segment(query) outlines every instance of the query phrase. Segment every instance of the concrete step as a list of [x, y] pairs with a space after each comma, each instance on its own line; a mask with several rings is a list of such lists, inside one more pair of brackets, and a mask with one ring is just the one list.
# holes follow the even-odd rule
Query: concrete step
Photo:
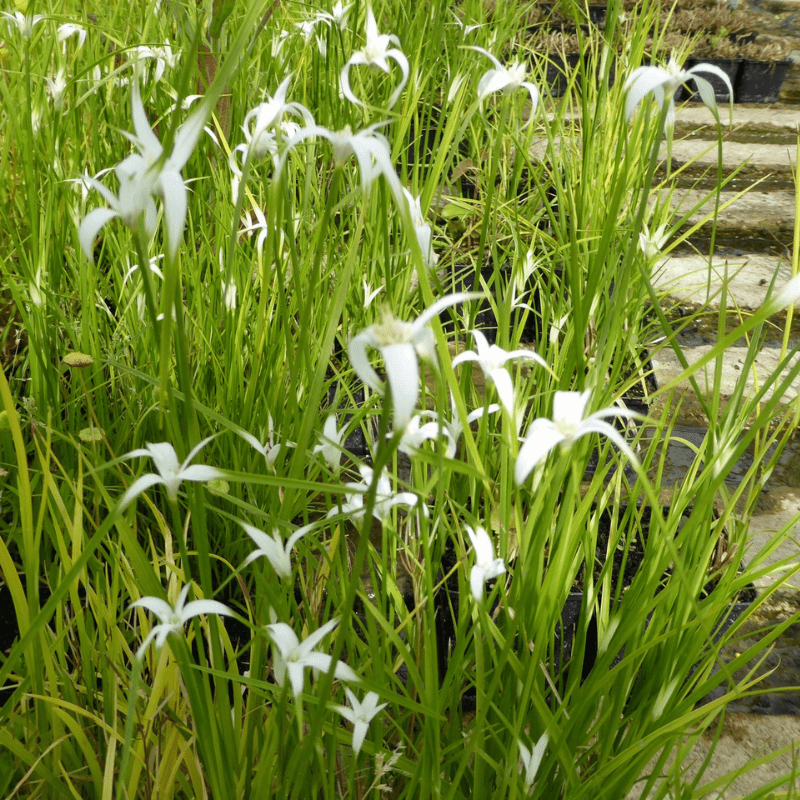
[[[730, 347], [721, 356], [722, 367], [719, 385], [720, 394], [723, 399], [729, 398], [744, 378], [744, 395], [751, 398], [761, 389], [767, 378], [775, 373], [780, 363], [781, 350], [778, 346], [764, 347], [757, 354], [751, 368], [743, 372], [749, 348], [743, 344], [739, 347]], [[657, 351], [650, 356], [659, 386], [666, 387], [683, 374], [684, 370], [672, 348]], [[712, 360], [694, 374], [700, 390], [706, 398], [713, 395], [716, 361]], [[694, 347], [681, 347], [682, 354], [690, 366], [696, 364], [713, 349], [712, 345], [701, 345]], [[787, 405], [795, 400], [800, 392], [800, 375], [781, 396], [781, 406]], [[692, 392], [688, 380], [678, 385], [679, 393]], [[789, 371], [797, 362], [799, 357], [795, 356], [782, 374]], [[765, 393], [764, 400], [771, 398], [775, 389], [774, 385]]]
[[[793, 182], [793, 172], [797, 166], [797, 143], [775, 143], [743, 142], [724, 140], [722, 146], [723, 175], [727, 175], [734, 169], [742, 164], [747, 165], [743, 173], [751, 183], [766, 175], [784, 178], [785, 189], [791, 187]], [[685, 166], [682, 174], [684, 178], [695, 178], [700, 174], [712, 171], [711, 177], [716, 181], [716, 170], [719, 154], [717, 142], [704, 139], [688, 138], [672, 142], [672, 171]], [[667, 148], [666, 142], [661, 150], [661, 158], [666, 160]]]
[[671, 297], [685, 302], [718, 308], [724, 283], [727, 294], [727, 307], [731, 309], [754, 310], [762, 306], [774, 277], [775, 286], [779, 288], [791, 278], [791, 265], [788, 259], [777, 256], [759, 254], [716, 256], [709, 267], [709, 260], [706, 256], [694, 255], [668, 257], [657, 264], [654, 273], [654, 284]]
[[[725, 243], [732, 243], [737, 239], [760, 238], [789, 246], [793, 240], [795, 207], [795, 192], [790, 190], [764, 191], [752, 189], [740, 197], [738, 192], [724, 191], [720, 193], [720, 211], [717, 222], [717, 233], [727, 238]], [[712, 228], [712, 219], [704, 219], [713, 212], [715, 200], [708, 192], [694, 189], [677, 189], [670, 200], [675, 215], [682, 216], [698, 205], [688, 218], [687, 228], [702, 223], [699, 231], [701, 235], [709, 236]]]
[[[796, 135], [800, 129], [800, 109], [788, 108], [779, 108], [771, 106], [754, 104], [740, 105], [736, 104], [734, 108], [732, 121], [727, 105], [719, 105], [720, 123], [726, 132], [726, 138], [746, 134], [761, 136], [771, 134]], [[703, 106], [692, 103], [685, 104], [676, 111], [675, 139], [693, 133], [702, 133], [710, 139], [716, 139], [716, 122], [708, 109]]]

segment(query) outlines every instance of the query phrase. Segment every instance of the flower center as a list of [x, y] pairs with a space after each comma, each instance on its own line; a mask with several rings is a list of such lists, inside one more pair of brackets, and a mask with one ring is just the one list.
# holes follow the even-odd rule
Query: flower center
[[413, 337], [413, 328], [412, 324], [398, 319], [387, 312], [381, 321], [372, 326], [372, 331], [379, 349], [386, 346], [409, 343]]

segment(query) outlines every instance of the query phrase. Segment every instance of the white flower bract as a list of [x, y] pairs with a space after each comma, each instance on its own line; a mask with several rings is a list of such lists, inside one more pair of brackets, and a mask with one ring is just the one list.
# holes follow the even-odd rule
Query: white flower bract
[[307, 525], [297, 529], [284, 544], [283, 540], [277, 530], [273, 530], [271, 536], [258, 528], [240, 521], [242, 527], [258, 548], [245, 558], [244, 567], [260, 557], [266, 557], [279, 577], [286, 579], [290, 578], [292, 573], [291, 558], [291, 552], [297, 541], [313, 529], [313, 524]]
[[291, 442], [281, 443], [277, 443], [274, 438], [274, 430], [272, 417], [268, 414], [268, 425], [267, 440], [263, 443], [253, 435], [246, 431], [237, 428], [236, 433], [248, 443], [251, 447], [264, 456], [267, 466], [270, 470], [275, 471], [276, 460], [284, 446], [289, 447], [294, 447], [295, 443]]
[[470, 48], [490, 59], [495, 67], [484, 73], [478, 85], [478, 100], [482, 101], [491, 94], [497, 92], [512, 92], [519, 88], [523, 88], [528, 91], [531, 102], [531, 113], [523, 128], [528, 126], [532, 122], [538, 106], [539, 92], [534, 84], [525, 80], [527, 70], [524, 64], [516, 61], [508, 66], [502, 65], [496, 57], [482, 47], [470, 46]]
[[717, 116], [717, 109], [714, 89], [708, 80], [700, 76], [701, 72], [711, 73], [724, 81], [732, 98], [733, 90], [729, 77], [716, 65], [700, 63], [685, 71], [672, 55], [666, 67], [650, 66], [641, 66], [634, 70], [628, 78], [624, 88], [628, 92], [625, 111], [626, 118], [630, 119], [635, 109], [648, 93], [652, 93], [659, 107], [663, 107], [664, 99], [669, 98], [665, 121], [665, 129], [671, 131], [674, 126], [675, 114], [675, 94], [680, 87], [689, 80], [694, 81], [704, 104]]
[[550, 451], [562, 444], [569, 446], [581, 437], [591, 433], [597, 433], [607, 436], [634, 464], [638, 464], [637, 458], [621, 433], [603, 418], [610, 417], [634, 418], [635, 414], [627, 409], [614, 407], [603, 409], [585, 416], [590, 397], [590, 390], [582, 392], [570, 391], [556, 391], [553, 406], [553, 420], [543, 418], [535, 419], [531, 424], [524, 442], [519, 452], [515, 467], [515, 480], [518, 485], [524, 482], [536, 465], [543, 461]]
[[530, 751], [519, 739], [517, 742], [522, 763], [522, 767], [525, 771], [525, 787], [529, 790], [533, 787], [538, 770], [548, 743], [548, 735], [545, 731]]
[[419, 374], [418, 357], [437, 368], [434, 333], [427, 326], [429, 321], [447, 307], [480, 296], [473, 293], [456, 293], [439, 299], [412, 322], [398, 320], [388, 312], [384, 314], [383, 319], [357, 334], [349, 343], [348, 352], [352, 365], [360, 379], [369, 387], [380, 394], [384, 393], [384, 382], [378, 377], [367, 356], [367, 347], [378, 350], [383, 357], [394, 407], [394, 429], [405, 429], [409, 422], [416, 404], [419, 391]]
[[491, 538], [484, 528], [480, 526], [473, 529], [470, 525], [465, 525], [466, 531], [473, 546], [476, 562], [470, 573], [470, 585], [473, 596], [477, 603], [481, 603], [484, 599], [485, 586], [486, 582], [505, 573], [507, 569], [502, 558], [495, 558]]
[[149, 644], [154, 638], [157, 649], [161, 647], [171, 633], [181, 633], [184, 625], [190, 618], [203, 614], [232, 615], [231, 610], [221, 602], [212, 600], [197, 600], [186, 603], [190, 584], [186, 584], [182, 589], [174, 606], [162, 599], [154, 597], [144, 597], [132, 603], [131, 607], [143, 607], [157, 616], [161, 622], [153, 627], [137, 651], [136, 658], [141, 659]]
[[[291, 627], [285, 623], [275, 623], [265, 626], [275, 646], [273, 653], [273, 667], [275, 679], [279, 686], [283, 686], [287, 672], [294, 697], [297, 698], [302, 694], [304, 686], [304, 672], [307, 667], [327, 673], [331, 668], [333, 659], [330, 655], [317, 652], [314, 648], [322, 639], [336, 627], [338, 620], [332, 619], [301, 642]], [[345, 662], [337, 661], [334, 670], [334, 677], [339, 680], [357, 682], [359, 677]]]
[[320, 437], [319, 444], [314, 447], [313, 454], [321, 453], [324, 459], [333, 473], [338, 475], [341, 469], [342, 443], [345, 427], [339, 429], [337, 426], [336, 414], [332, 414], [327, 417], [325, 422], [322, 435]]
[[[383, 523], [388, 521], [392, 508], [397, 505], [407, 505], [413, 507], [417, 505], [419, 498], [411, 492], [393, 492], [388, 472], [385, 468], [377, 480], [375, 499], [372, 512], [374, 517]], [[364, 499], [374, 479], [374, 473], [372, 469], [363, 465], [358, 468], [363, 479], [361, 483], [350, 482], [345, 485], [354, 491], [347, 494], [342, 507], [342, 513], [352, 518], [356, 524], [363, 520], [365, 514]], [[338, 513], [338, 508], [332, 508], [327, 516], [331, 517]], [[423, 505], [423, 513], [427, 512], [427, 508]]]
[[119, 194], [116, 198], [103, 184], [90, 176], [86, 179], [104, 196], [110, 207], [93, 209], [83, 220], [79, 229], [79, 241], [84, 252], [91, 260], [93, 242], [102, 227], [114, 217], [120, 217], [127, 226], [136, 231], [140, 219], [144, 214], [144, 227], [148, 236], [154, 232], [157, 218], [153, 195], [162, 198], [168, 254], [174, 258], [182, 236], [188, 207], [187, 190], [180, 172], [191, 155], [203, 130], [210, 106], [203, 102], [176, 132], [172, 153], [164, 159], [162, 146], [149, 124], [142, 103], [137, 83], [134, 81], [132, 95], [132, 112], [135, 134], [124, 133], [135, 145], [139, 152], [129, 156], [117, 165], [115, 170], [119, 183]]
[[351, 707], [336, 705], [332, 707], [347, 720], [353, 724], [353, 735], [352, 746], [356, 755], [359, 753], [365, 739], [370, 723], [388, 703], [378, 703], [379, 695], [371, 691], [366, 694], [363, 701], [359, 701], [355, 695], [349, 688], [345, 687], [345, 692]]
[[214, 437], [210, 436], [203, 440], [191, 450], [183, 463], [179, 463], [173, 446], [167, 442], [153, 444], [148, 443], [145, 448], [133, 450], [121, 458], [150, 457], [158, 473], [149, 473], [140, 477], [128, 488], [119, 504], [120, 510], [124, 510], [133, 499], [152, 486], [160, 484], [165, 485], [169, 501], [176, 501], [180, 483], [184, 481], [194, 481], [205, 482], [223, 477], [223, 473], [214, 467], [202, 465], [188, 465], [197, 453]]
[[[363, 49], [354, 53], [343, 67], [340, 77], [342, 93], [351, 103], [360, 106], [365, 105], [351, 90], [349, 79], [350, 68], [355, 65], [364, 65], [377, 68], [385, 73], [390, 74], [389, 59], [395, 60], [402, 72], [402, 78], [400, 83], [389, 98], [388, 105], [389, 110], [394, 106], [407, 82], [409, 74], [409, 64], [406, 57], [399, 48], [400, 44], [398, 37], [392, 34], [379, 34], [376, 21], [372, 9], [368, 5], [366, 24], [366, 43]], [[391, 44], [398, 45], [392, 49]]]
[[514, 414], [514, 387], [510, 374], [505, 368], [505, 364], [510, 360], [525, 359], [532, 360], [547, 368], [547, 364], [543, 358], [534, 352], [520, 349], [512, 351], [507, 351], [494, 344], [490, 345], [484, 334], [477, 329], [472, 332], [478, 351], [465, 351], [457, 355], [452, 362], [453, 367], [467, 361], [474, 361], [478, 363], [486, 379], [494, 384], [503, 407], [512, 415]]

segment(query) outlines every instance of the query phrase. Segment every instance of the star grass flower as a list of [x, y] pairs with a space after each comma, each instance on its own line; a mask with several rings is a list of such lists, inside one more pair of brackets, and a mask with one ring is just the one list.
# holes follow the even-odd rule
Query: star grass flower
[[237, 285], [235, 279], [231, 279], [230, 281], [221, 281], [223, 304], [228, 313], [234, 313], [237, 307]]
[[174, 606], [162, 599], [150, 596], [141, 598], [131, 604], [131, 608], [138, 607], [144, 608], [157, 616], [160, 622], [153, 627], [137, 651], [136, 658], [141, 659], [151, 641], [155, 640], [156, 649], [162, 647], [169, 635], [173, 633], [180, 634], [186, 622], [195, 616], [211, 614], [227, 616], [232, 616], [232, 611], [225, 605], [219, 601], [203, 599], [185, 603], [191, 585], [187, 584], [182, 589]]
[[[456, 442], [452, 440], [448, 428], [440, 424], [436, 412], [430, 411], [423, 411], [412, 417], [404, 429], [396, 449], [410, 457], [414, 456], [421, 448], [425, 441], [438, 439], [440, 435], [446, 440], [446, 454], [455, 452]], [[423, 424], [423, 416], [432, 420]], [[386, 438], [391, 438], [394, 434], [388, 433]]]
[[[354, 53], [343, 67], [340, 77], [342, 93], [351, 103], [363, 107], [364, 103], [355, 96], [351, 89], [349, 79], [350, 67], [358, 65], [364, 65], [379, 69], [388, 75], [391, 71], [389, 64], [389, 59], [393, 60], [400, 67], [402, 74], [401, 81], [388, 100], [388, 108], [391, 109], [397, 101], [408, 80], [409, 74], [409, 64], [406, 57], [399, 48], [400, 42], [397, 36], [392, 34], [379, 34], [372, 8], [368, 4], [366, 23], [366, 42], [363, 49]], [[390, 47], [391, 43], [398, 47]]]
[[765, 303], [769, 310], [768, 314], [773, 314], [778, 312], [799, 301], [800, 301], [800, 274], [797, 274], [786, 283], [781, 290], [766, 300]]
[[[418, 504], [419, 498], [411, 492], [405, 492], [393, 493], [388, 471], [384, 469], [378, 478], [372, 512], [374, 517], [384, 524], [388, 522], [393, 507], [399, 505], [406, 505], [413, 507]], [[345, 485], [353, 491], [345, 495], [345, 501], [342, 505], [342, 514], [351, 518], [355, 524], [359, 524], [363, 521], [365, 513], [364, 499], [374, 480], [374, 471], [370, 468], [361, 464], [358, 468], [362, 477], [362, 482], [350, 482]], [[329, 518], [338, 514], [338, 508], [333, 507], [328, 514]], [[427, 508], [423, 505], [423, 513], [427, 515]]]
[[183, 481], [206, 482], [224, 477], [224, 473], [214, 467], [203, 465], [188, 465], [198, 453], [214, 436], [210, 436], [203, 440], [192, 449], [183, 462], [179, 463], [173, 446], [167, 442], [153, 444], [148, 443], [145, 448], [137, 449], [126, 454], [121, 458], [151, 457], [157, 473], [149, 473], [140, 477], [128, 488], [119, 504], [119, 509], [124, 510], [133, 499], [151, 487], [160, 484], [165, 486], [169, 500], [173, 502], [177, 500], [178, 489]]
[[322, 435], [320, 437], [319, 444], [314, 447], [313, 454], [321, 453], [325, 461], [334, 474], [338, 475], [341, 469], [342, 443], [346, 426], [338, 429], [336, 414], [332, 414], [327, 417], [325, 422]]
[[385, 287], [385, 285], [381, 285], [377, 288], [373, 290], [365, 278], [363, 279], [364, 299], [364, 307], [365, 309], [369, 307], [377, 296]]
[[[448, 458], [455, 458], [458, 441], [463, 433], [463, 428], [454, 399], [451, 393], [451, 415], [449, 420], [445, 420], [444, 424], [446, 428], [448, 436], [448, 448], [445, 454]], [[495, 413], [501, 409], [500, 405], [496, 403], [492, 403], [487, 406], [483, 406], [467, 414], [466, 419], [467, 425], [470, 425], [485, 414], [491, 413]]]
[[418, 245], [422, 254], [425, 265], [428, 269], [435, 267], [439, 259], [432, 249], [432, 230], [430, 225], [426, 221], [421, 210], [420, 197], [415, 197], [403, 186], [403, 192], [407, 202]]
[[61, 111], [64, 106], [64, 96], [67, 86], [67, 80], [63, 68], [58, 70], [53, 78], [47, 77], [45, 79], [47, 86], [47, 91], [50, 96], [53, 103], [54, 110]]
[[[238, 238], [245, 234], [249, 234], [250, 238], [256, 236], [256, 247], [259, 263], [262, 263], [264, 245], [269, 233], [269, 226], [266, 217], [261, 208], [257, 205], [253, 205], [252, 214], [246, 212], [242, 217], [241, 226], [238, 232]], [[242, 174], [240, 170], [238, 172], [233, 191], [233, 197], [237, 196], [238, 192], [238, 180]]]
[[648, 227], [644, 226], [644, 231], [639, 233], [639, 245], [646, 258], [649, 260], [655, 259], [660, 253], [669, 236], [667, 229], [667, 223], [661, 225], [651, 234]]
[[483, 101], [491, 94], [497, 92], [513, 92], [520, 88], [528, 90], [531, 102], [531, 112], [523, 128], [527, 127], [533, 120], [538, 106], [539, 98], [539, 91], [533, 83], [525, 80], [527, 70], [524, 64], [516, 61], [508, 66], [502, 65], [496, 57], [482, 47], [470, 46], [469, 48], [485, 56], [491, 60], [495, 67], [484, 74], [479, 82], [477, 91], [479, 103]]
[[236, 433], [248, 443], [251, 447], [264, 456], [267, 467], [274, 472], [277, 458], [283, 447], [296, 447], [295, 443], [291, 442], [279, 443], [275, 441], [273, 420], [270, 413], [268, 416], [268, 423], [267, 440], [263, 443], [253, 435], [243, 430], [237, 429]]
[[10, 30], [15, 27], [23, 39], [30, 39], [33, 33], [33, 28], [45, 18], [41, 15], [26, 16], [20, 11], [16, 11], [12, 13], [8, 12], [0, 12], [8, 21], [8, 26]]
[[172, 152], [166, 158], [161, 144], [149, 124], [142, 103], [137, 83], [134, 82], [132, 94], [132, 114], [135, 133], [123, 133], [140, 151], [130, 155], [116, 166], [115, 171], [119, 181], [119, 196], [115, 197], [102, 183], [90, 177], [88, 179], [107, 201], [110, 207], [93, 209], [83, 220], [79, 229], [79, 240], [84, 253], [92, 260], [92, 243], [102, 227], [113, 218], [118, 217], [132, 230], [136, 230], [143, 215], [145, 230], [149, 237], [155, 231], [157, 215], [153, 195], [162, 199], [168, 254], [174, 258], [182, 236], [188, 207], [186, 187], [180, 172], [190, 157], [203, 131], [209, 106], [203, 102], [176, 131]]
[[[302, 694], [304, 687], [304, 671], [308, 668], [324, 672], [330, 671], [333, 662], [330, 655], [318, 652], [314, 649], [319, 642], [337, 626], [338, 620], [332, 619], [301, 642], [291, 627], [285, 623], [275, 623], [265, 626], [274, 644], [273, 667], [276, 682], [282, 687], [287, 673], [295, 700]], [[355, 682], [359, 680], [358, 675], [342, 661], [337, 661], [334, 670], [334, 679]]]
[[167, 68], [172, 69], [176, 66], [178, 58], [168, 41], [162, 46], [157, 46], [139, 45], [133, 48], [132, 52], [136, 61], [152, 61], [154, 66], [153, 80], [154, 84], [160, 82]]
[[72, 23], [62, 23], [57, 30], [57, 41], [62, 42], [66, 48], [66, 41], [73, 36], [77, 36], [78, 40], [77, 50], [81, 48], [85, 42], [87, 35], [86, 29], [79, 25]]
[[634, 70], [626, 81], [624, 89], [628, 92], [625, 111], [627, 120], [631, 118], [635, 109], [651, 91], [660, 109], [668, 98], [668, 104], [665, 122], [665, 129], [668, 133], [674, 128], [675, 114], [675, 94], [682, 85], [690, 80], [694, 81], [703, 102], [717, 118], [717, 108], [714, 89], [708, 80], [699, 75], [704, 72], [714, 75], [724, 81], [732, 98], [733, 91], [729, 77], [718, 67], [711, 64], [700, 63], [685, 71], [672, 55], [666, 67], [650, 66], [641, 66]]
[[266, 557], [280, 578], [287, 579], [291, 578], [292, 570], [290, 554], [297, 541], [313, 529], [314, 525], [310, 524], [297, 529], [285, 543], [277, 530], [273, 529], [272, 534], [268, 535], [258, 528], [240, 521], [240, 524], [258, 548], [245, 558], [243, 566], [248, 565], [259, 558]]
[[538, 770], [548, 743], [548, 735], [545, 731], [530, 751], [520, 740], [517, 741], [520, 757], [522, 764], [520, 771], [524, 768], [525, 772], [525, 784], [527, 791], [533, 787]]
[[340, 30], [345, 30], [347, 21], [347, 17], [352, 6], [352, 3], [344, 4], [339, 0], [335, 4], [328, 15], [332, 22], [338, 26]]
[[398, 206], [404, 201], [401, 185], [393, 164], [389, 145], [386, 137], [378, 133], [378, 129], [385, 126], [387, 122], [380, 122], [354, 133], [349, 125], [339, 131], [333, 131], [320, 125], [309, 125], [302, 129], [288, 141], [276, 167], [276, 175], [282, 171], [289, 153], [293, 148], [306, 139], [317, 136], [328, 140], [332, 147], [335, 168], [342, 168], [352, 156], [355, 156], [360, 168], [362, 191], [367, 194], [373, 181], [382, 175], [388, 183]]
[[454, 368], [458, 365], [467, 361], [474, 361], [478, 363], [486, 379], [495, 385], [501, 404], [512, 416], [514, 412], [514, 386], [510, 375], [505, 366], [508, 361], [522, 359], [532, 360], [548, 369], [547, 363], [541, 356], [531, 351], [519, 349], [512, 351], [507, 351], [496, 345], [490, 345], [484, 334], [477, 329], [472, 332], [478, 351], [465, 351], [457, 355], [452, 362]]
[[[245, 116], [242, 127], [247, 144], [237, 146], [234, 151], [242, 150], [258, 159], [263, 159], [270, 155], [276, 156], [277, 148], [274, 130], [286, 114], [293, 114], [301, 118], [307, 126], [314, 124], [313, 116], [305, 106], [296, 102], [287, 102], [286, 97], [292, 76], [288, 74], [276, 91], [274, 96], [270, 97], [249, 111]], [[293, 135], [298, 131], [290, 127], [285, 133]]]
[[366, 694], [363, 701], [358, 701], [356, 695], [346, 686], [344, 690], [350, 704], [349, 708], [339, 704], [332, 707], [349, 722], [353, 724], [353, 733], [352, 746], [354, 753], [358, 755], [366, 737], [370, 723], [388, 703], [378, 703], [379, 695], [371, 691]]
[[451, 7], [450, 12], [454, 19], [454, 23], [446, 23], [449, 24], [453, 24], [462, 30], [463, 36], [467, 36], [472, 32], [485, 26], [482, 24], [466, 24]]
[[418, 357], [438, 369], [433, 331], [428, 327], [428, 323], [446, 307], [480, 296], [474, 293], [455, 293], [439, 299], [412, 322], [399, 321], [389, 311], [385, 312], [381, 320], [356, 335], [349, 343], [348, 352], [352, 365], [360, 379], [368, 386], [379, 394], [384, 394], [385, 385], [373, 368], [367, 355], [367, 347], [378, 350], [383, 357], [394, 408], [394, 429], [405, 428], [410, 420], [419, 394], [419, 374]]
[[553, 420], [540, 418], [533, 421], [518, 455], [515, 467], [515, 480], [518, 485], [524, 482], [536, 465], [543, 461], [550, 452], [561, 444], [568, 447], [583, 436], [593, 433], [601, 434], [608, 437], [634, 464], [639, 464], [636, 456], [620, 432], [604, 418], [611, 417], [635, 418], [636, 414], [626, 409], [615, 407], [602, 409], [586, 416], [586, 411], [590, 398], [590, 390], [582, 392], [570, 391], [556, 391], [553, 406]]
[[476, 562], [470, 573], [470, 587], [474, 598], [477, 603], [482, 603], [485, 596], [485, 585], [488, 581], [506, 573], [506, 567], [502, 558], [495, 558], [491, 538], [484, 528], [479, 526], [473, 529], [470, 525], [465, 525], [465, 529], [473, 546]]

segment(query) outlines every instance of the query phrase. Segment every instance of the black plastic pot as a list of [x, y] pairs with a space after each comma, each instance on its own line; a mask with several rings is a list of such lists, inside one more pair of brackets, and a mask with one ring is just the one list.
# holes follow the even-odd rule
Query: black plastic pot
[[[684, 66], [687, 70], [696, 65], [707, 64], [718, 67], [727, 75], [734, 90], [734, 99], [736, 99], [736, 88], [740, 70], [743, 63], [742, 59], [707, 59], [690, 57]], [[716, 102], [729, 102], [731, 98], [728, 88], [722, 79], [708, 72], [697, 72], [698, 76], [708, 81], [714, 90]], [[694, 102], [702, 102], [702, 98], [696, 88], [694, 80], [684, 85], [684, 98]]]
[[[434, 118], [429, 125], [416, 126], [412, 120], [409, 130], [409, 138], [406, 156], [409, 175], [413, 172], [415, 166], [420, 172], [420, 182], [424, 182], [429, 174], [432, 165], [435, 160], [441, 138], [441, 129]], [[474, 187], [468, 175], [462, 174], [457, 178], [461, 193], [465, 197], [474, 197]], [[458, 151], [462, 159], [466, 159], [469, 149], [467, 141], [463, 140], [458, 145]], [[448, 180], [452, 181], [454, 176], [448, 175]]]
[[774, 62], [764, 62], [745, 60], [742, 65], [738, 78], [736, 89], [736, 101], [740, 103], [773, 103], [777, 101], [781, 88], [791, 63], [789, 60]]
[[[554, 633], [552, 662], [549, 669], [552, 679], [557, 683], [566, 678], [575, 644], [584, 598], [583, 591], [571, 591], [562, 610], [560, 622]], [[438, 653], [440, 676], [444, 677], [454, 647], [459, 606], [458, 576], [454, 572], [435, 596]], [[613, 585], [629, 586], [644, 559], [644, 550], [634, 543], [625, 555], [614, 548], [612, 557], [611, 578]], [[742, 591], [718, 622], [714, 636], [715, 643], [757, 598], [757, 590], [751, 585]], [[585, 680], [595, 665], [598, 651], [598, 638], [596, 621], [593, 614], [586, 627], [581, 675], [581, 681]], [[611, 526], [611, 514], [603, 514], [600, 520], [595, 571], [601, 569], [606, 557]], [[452, 572], [457, 562], [456, 554], [449, 546], [442, 559], [442, 575]], [[475, 707], [475, 689], [469, 686], [462, 696], [462, 704], [465, 711]], [[612, 666], [620, 662], [624, 655], [624, 648], [614, 658]], [[649, 514], [646, 509], [643, 515], [643, 524], [648, 524]], [[486, 595], [490, 593], [495, 581], [489, 581]], [[495, 600], [492, 611], [498, 606]], [[711, 584], [705, 590], [711, 591]]]
[[[563, 96], [567, 88], [571, 74], [577, 69], [581, 58], [581, 54], [576, 53], [565, 56], [565, 58], [557, 54], [549, 54], [546, 75], [546, 87], [545, 92], [552, 97], [559, 97]], [[576, 81], [579, 85], [580, 76]]]
[[[366, 460], [371, 458], [371, 446], [362, 427], [358, 427], [348, 435], [342, 444], [343, 449], [360, 460]], [[345, 408], [335, 408], [337, 384], [333, 383], [328, 390], [328, 413], [336, 412], [338, 419], [337, 425], [340, 429], [348, 424], [352, 416]], [[360, 388], [353, 392], [353, 400], [355, 404], [360, 405], [364, 403], [365, 396], [364, 389]], [[373, 442], [377, 434], [377, 425], [371, 432]]]
[[588, 12], [589, 10], [589, 19], [591, 23], [599, 25], [605, 22], [607, 10], [606, 6], [602, 5], [589, 5]]
[[[507, 283], [512, 280], [511, 270], [504, 265], [497, 269], [496, 275], [494, 265], [488, 264], [476, 270], [466, 265], [456, 265], [453, 277], [457, 291], [483, 291], [482, 283], [489, 285], [491, 291], [495, 281]], [[522, 309], [513, 309], [511, 317], [511, 326], [515, 331], [521, 327], [519, 342], [527, 344], [534, 344], [540, 340], [542, 328], [541, 299], [532, 282], [525, 289], [535, 288], [526, 298], [526, 303], [532, 307], [533, 313]], [[488, 300], [481, 300], [478, 309], [473, 327], [481, 330], [490, 344], [495, 344], [497, 340], [498, 322]], [[452, 329], [453, 325], [446, 310], [440, 317], [445, 330]], [[475, 308], [477, 301], [472, 301], [468, 308]]]

